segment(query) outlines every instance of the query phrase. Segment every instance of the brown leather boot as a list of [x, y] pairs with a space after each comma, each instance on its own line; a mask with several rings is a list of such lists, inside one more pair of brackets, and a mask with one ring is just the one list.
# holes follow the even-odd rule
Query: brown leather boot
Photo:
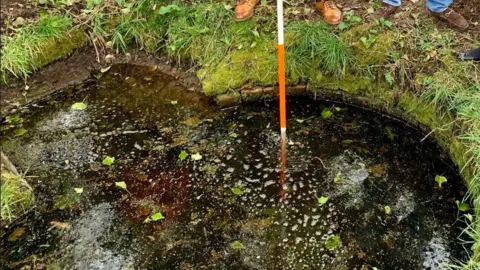
[[235, 13], [234, 17], [236, 21], [245, 21], [249, 19], [253, 16], [254, 12], [254, 9], [255, 5], [261, 0], [240, 0], [237, 4], [235, 8]]
[[455, 11], [451, 8], [448, 8], [448, 9], [442, 12], [432, 12], [434, 15], [446, 21], [451, 25], [456, 28], [460, 30], [466, 30], [469, 26], [469, 24], [467, 20], [460, 14]]
[[394, 14], [398, 7], [387, 4], [382, 2], [381, 7], [376, 10], [372, 15], [372, 18], [377, 19], [383, 18], [387, 18]]
[[315, 3], [316, 8], [321, 12], [323, 16], [326, 23], [334, 25], [339, 23], [342, 22], [342, 13], [340, 9], [330, 0], [322, 0], [320, 1]]

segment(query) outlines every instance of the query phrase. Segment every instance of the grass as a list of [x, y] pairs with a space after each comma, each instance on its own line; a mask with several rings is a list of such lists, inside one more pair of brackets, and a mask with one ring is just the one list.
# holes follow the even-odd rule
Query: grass
[[11, 37], [3, 35], [1, 39], [3, 47], [2, 49], [0, 73], [2, 74], [4, 80], [6, 79], [7, 73], [17, 77], [21, 77], [25, 78], [29, 73], [37, 68], [33, 59], [37, 58], [37, 55], [42, 53], [42, 49], [38, 47], [41, 42], [54, 37], [59, 37], [67, 32], [72, 26], [72, 20], [68, 17], [57, 15], [42, 15], [36, 24], [31, 24], [21, 28], [15, 36]]
[[1, 172], [1, 219], [3, 224], [8, 224], [28, 209], [32, 203], [33, 197], [32, 191], [21, 176], [17, 176], [7, 171], [3, 170]]
[[307, 77], [311, 68], [315, 69], [339, 76], [344, 76], [348, 69], [353, 69], [354, 61], [353, 51], [351, 47], [341, 41], [331, 33], [331, 29], [324, 22], [320, 21], [315, 23], [303, 23], [293, 22], [287, 26], [287, 36], [289, 35], [287, 42], [287, 73], [292, 74], [298, 74], [299, 77]]

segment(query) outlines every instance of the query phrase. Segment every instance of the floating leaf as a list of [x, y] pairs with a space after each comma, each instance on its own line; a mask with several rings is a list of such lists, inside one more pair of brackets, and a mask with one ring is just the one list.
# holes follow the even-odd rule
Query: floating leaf
[[178, 103], [178, 101], [176, 100], [172, 100], [171, 99], [170, 104], [175, 105], [179, 104]]
[[81, 102], [76, 102], [78, 103], [74, 103], [71, 107], [72, 110], [82, 110], [86, 109], [87, 105], [85, 103]]
[[320, 205], [323, 205], [327, 203], [329, 199], [327, 198], [329, 197], [320, 196], [322, 197], [318, 197], [317, 200]]
[[330, 118], [333, 114], [330, 109], [324, 109], [321, 114], [323, 118], [323, 119], [327, 119]]
[[234, 249], [245, 249], [245, 247], [242, 242], [241, 242], [237, 240], [237, 241], [232, 242], [230, 245], [231, 248]]
[[108, 166], [112, 165], [115, 161], [115, 157], [106, 156], [102, 162], [103, 164]]
[[389, 215], [391, 214], [392, 210], [390, 206], [385, 206], [384, 209], [386, 214]]
[[104, 73], [108, 71], [111, 67], [112, 66], [108, 66], [108, 67], [101, 68], [100, 71], [102, 73]]
[[188, 156], [189, 154], [185, 151], [183, 149], [179, 155], [179, 159], [182, 161], [185, 160]]
[[232, 193], [234, 193], [236, 195], [242, 195], [244, 192], [241, 188], [237, 187], [233, 187], [235, 188], [231, 188]]
[[192, 160], [197, 161], [202, 159], [202, 156], [198, 153], [191, 155]]
[[75, 192], [78, 194], [84, 193], [83, 192], [83, 188], [74, 188]]
[[236, 133], [230, 133], [230, 135], [229, 136], [233, 138], [239, 137], [238, 136], [238, 134]]
[[127, 186], [125, 182], [123, 181], [119, 181], [121, 182], [115, 182], [115, 186], [119, 187], [125, 190], [127, 190]]
[[435, 181], [438, 183], [438, 187], [441, 188], [443, 184], [443, 183], [447, 182], [447, 178], [443, 176], [438, 175], [435, 177]]
[[342, 243], [340, 237], [336, 235], [334, 235], [329, 237], [328, 237], [325, 243], [326, 248], [330, 250], [340, 247]]
[[51, 221], [50, 224], [51, 224], [53, 228], [59, 229], [63, 230], [68, 229], [72, 226], [69, 223], [65, 222], [55, 221]]
[[152, 221], [156, 221], [161, 220], [165, 218], [161, 212], [158, 212], [154, 214], [150, 217]]
[[21, 136], [28, 132], [27, 130], [23, 128], [18, 128], [20, 129], [15, 129], [14, 131], [14, 135], [17, 136]]
[[301, 124], [302, 123], [306, 120], [300, 119], [296, 119], [297, 122]]
[[339, 107], [335, 107], [335, 109], [337, 112], [341, 111], [341, 108]]
[[344, 181], [341, 177], [341, 173], [339, 172], [334, 178], [334, 183], [339, 184], [343, 183]]
[[470, 209], [469, 204], [465, 203], [466, 202], [461, 202], [457, 200], [456, 203], [459, 210], [463, 212], [468, 211]]
[[389, 139], [392, 140], [394, 140], [397, 136], [394, 132], [393, 134], [392, 128], [389, 126], [387, 126], [385, 130]]

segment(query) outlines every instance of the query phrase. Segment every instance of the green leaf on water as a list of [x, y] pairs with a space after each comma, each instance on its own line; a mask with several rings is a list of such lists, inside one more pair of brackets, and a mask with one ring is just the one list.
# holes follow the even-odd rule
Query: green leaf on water
[[392, 210], [390, 206], [385, 206], [384, 209], [386, 214], [389, 215], [391, 214]]
[[438, 183], [438, 187], [441, 188], [443, 183], [447, 182], [447, 178], [443, 176], [438, 175], [435, 177], [435, 181]]
[[23, 128], [18, 128], [20, 129], [15, 129], [14, 131], [14, 135], [17, 136], [21, 136], [28, 132], [27, 130]]
[[127, 190], [127, 186], [125, 182], [123, 181], [119, 182], [115, 182], [115, 186], [119, 187], [125, 190]]
[[106, 156], [102, 162], [103, 164], [108, 166], [112, 165], [115, 161], [115, 157]]
[[185, 151], [183, 149], [179, 155], [179, 159], [182, 161], [185, 160], [188, 156], [189, 154]]
[[388, 125], [385, 129], [387, 135], [390, 140], [394, 140], [397, 136], [394, 132], [393, 134], [392, 128], [389, 126]]
[[344, 181], [341, 177], [341, 172], [339, 172], [334, 178], [334, 183], [339, 184], [343, 183]]
[[165, 218], [161, 212], [158, 212], [154, 214], [150, 217], [152, 221], [156, 221], [161, 220]]
[[296, 119], [297, 122], [301, 124], [302, 123], [306, 120], [300, 119]]
[[238, 241], [235, 241], [231, 243], [230, 242], [230, 247], [233, 249], [245, 249], [245, 247], [242, 242], [241, 242], [237, 240]]
[[331, 250], [340, 247], [342, 245], [340, 237], [336, 235], [334, 235], [329, 237], [328, 237], [326, 241], [325, 240], [325, 245], [327, 249]]
[[102, 73], [104, 73], [108, 71], [111, 67], [112, 66], [108, 66], [108, 67], [101, 68], [100, 71]]
[[77, 102], [75, 103], [71, 106], [72, 111], [73, 110], [82, 110], [86, 109], [87, 105], [85, 103], [81, 102]]
[[320, 196], [322, 197], [318, 197], [317, 200], [320, 205], [323, 205], [327, 203], [329, 199], [327, 198], [329, 197]]
[[191, 155], [192, 160], [197, 161], [202, 159], [202, 156], [198, 153]]
[[241, 188], [237, 187], [233, 187], [235, 188], [231, 188], [232, 193], [234, 193], [236, 195], [242, 195], [244, 192]]
[[172, 100], [171, 99], [170, 104], [175, 105], [179, 104], [178, 103], [178, 101], [176, 100]]
[[229, 136], [233, 138], [239, 137], [238, 136], [238, 134], [233, 132], [232, 133], [231, 132]]
[[468, 211], [470, 208], [469, 204], [465, 203], [466, 202], [461, 202], [457, 200], [456, 203], [459, 210], [463, 212]]
[[335, 107], [335, 109], [337, 112], [341, 111], [341, 108], [339, 107]]
[[74, 188], [75, 192], [78, 194], [84, 193], [83, 192], [83, 188]]
[[333, 114], [330, 109], [327, 109], [327, 108], [323, 110], [321, 114], [323, 118], [323, 119], [327, 119], [331, 117]]

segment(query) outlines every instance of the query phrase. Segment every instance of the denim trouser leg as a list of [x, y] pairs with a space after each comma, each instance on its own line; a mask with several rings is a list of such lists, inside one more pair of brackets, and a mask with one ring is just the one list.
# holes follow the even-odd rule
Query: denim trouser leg
[[[383, 0], [383, 2], [389, 5], [397, 7], [401, 5], [401, 0]], [[440, 1], [442, 0], [438, 0], [436, 1]]]
[[426, 4], [428, 9], [433, 12], [442, 12], [446, 10], [449, 7], [453, 0], [426, 0], [427, 4]]

